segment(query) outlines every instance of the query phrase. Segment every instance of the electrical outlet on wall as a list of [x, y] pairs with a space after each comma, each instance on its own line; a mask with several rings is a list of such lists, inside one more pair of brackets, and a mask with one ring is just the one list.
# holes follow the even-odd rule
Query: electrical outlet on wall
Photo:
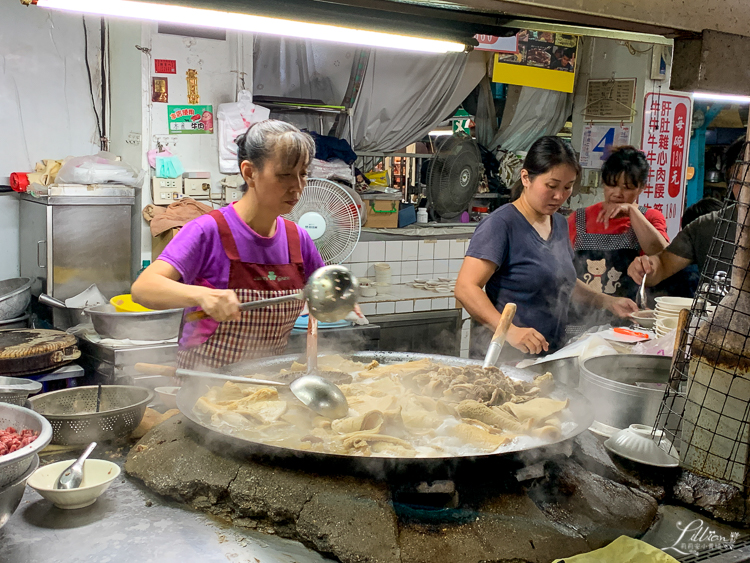
[[187, 178], [189, 179], [184, 179], [184, 194], [195, 199], [208, 199], [211, 187], [210, 180], [201, 178], [193, 179]]
[[126, 144], [133, 145], [140, 145], [141, 143], [141, 136], [139, 133], [131, 132], [127, 134], [126, 140]]
[[178, 135], [154, 135], [154, 145], [159, 144], [164, 148], [168, 148], [172, 149], [176, 147], [178, 142]]
[[183, 178], [160, 178], [154, 177], [152, 180], [152, 197], [155, 205], [168, 205], [175, 201], [184, 197], [183, 182]]

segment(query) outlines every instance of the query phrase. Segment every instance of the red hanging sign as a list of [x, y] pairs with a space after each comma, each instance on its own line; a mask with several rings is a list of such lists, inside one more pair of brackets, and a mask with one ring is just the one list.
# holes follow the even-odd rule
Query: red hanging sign
[[642, 143], [641, 147], [647, 158], [650, 168], [646, 187], [639, 197], [639, 204], [660, 211], [666, 217], [668, 234], [671, 240], [679, 232], [685, 197], [687, 159], [689, 136], [689, 123], [688, 116], [692, 115], [691, 100], [688, 96], [648, 93], [645, 98]]
[[159, 74], [176, 74], [176, 60], [154, 59], [155, 72]]

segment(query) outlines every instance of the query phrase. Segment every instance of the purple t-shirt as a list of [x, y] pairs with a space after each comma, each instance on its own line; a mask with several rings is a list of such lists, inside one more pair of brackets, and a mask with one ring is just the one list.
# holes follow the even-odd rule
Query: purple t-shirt
[[[217, 289], [226, 289], [228, 285], [230, 262], [222, 245], [216, 221], [207, 214], [187, 223], [166, 247], [158, 259], [167, 262], [179, 272], [182, 283], [193, 284], [200, 279], [205, 280]], [[290, 257], [285, 226], [282, 218], [278, 216], [276, 230], [272, 237], [264, 237], [257, 234], [239, 217], [232, 204], [221, 209], [234, 237], [241, 260], [248, 263], [276, 265], [290, 263]], [[306, 279], [316, 270], [325, 264], [308, 233], [297, 224]], [[200, 323], [185, 323], [180, 344], [185, 347], [194, 342], [196, 335], [206, 331], [198, 328]], [[206, 318], [202, 323], [215, 327], [215, 321]], [[208, 326], [209, 334], [213, 330]]]
[[[158, 259], [167, 262], [179, 272], [182, 283], [193, 284], [198, 279], [204, 279], [217, 289], [226, 289], [228, 285], [230, 262], [223, 248], [216, 221], [207, 214], [187, 223], [166, 247]], [[239, 217], [232, 204], [221, 209], [234, 237], [242, 262], [261, 264], [290, 264], [290, 259], [286, 231], [282, 218], [278, 216], [276, 231], [272, 237], [262, 237], [255, 232]], [[308, 233], [297, 225], [300, 240], [306, 278], [325, 264]]]

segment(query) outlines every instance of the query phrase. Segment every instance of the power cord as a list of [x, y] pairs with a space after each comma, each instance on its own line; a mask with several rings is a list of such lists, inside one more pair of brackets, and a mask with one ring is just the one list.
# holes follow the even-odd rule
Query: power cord
[[88, 56], [88, 31], [84, 15], [82, 18], [84, 33], [84, 59], [88, 78], [90, 95], [93, 109], [96, 119], [97, 131], [101, 143], [102, 131], [99, 113], [96, 104], [93, 91], [93, 83], [89, 61]]

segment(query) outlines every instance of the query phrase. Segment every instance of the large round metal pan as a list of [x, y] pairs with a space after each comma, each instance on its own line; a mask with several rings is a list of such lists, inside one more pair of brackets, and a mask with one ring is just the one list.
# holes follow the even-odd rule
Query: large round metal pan
[[[281, 463], [309, 471], [334, 471], [380, 477], [406, 473], [415, 474], [423, 479], [428, 475], [448, 476], [456, 471], [458, 464], [472, 464], [485, 459], [503, 457], [526, 450], [521, 448], [500, 453], [479, 454], [468, 456], [455, 456], [420, 458], [366, 457], [303, 451], [260, 443], [222, 433], [203, 423], [192, 410], [197, 400], [206, 393], [209, 387], [216, 384], [215, 380], [190, 378], [184, 382], [177, 396], [177, 407], [191, 422], [200, 441], [223, 455], [229, 454], [264, 462]], [[568, 399], [575, 426], [558, 440], [547, 445], [571, 439], [587, 429], [594, 420], [590, 403], [582, 394], [561, 384], [557, 384], [550, 397], [560, 400]], [[407, 353], [369, 351], [347, 354], [346, 358], [365, 363], [375, 360], [382, 364], [393, 364], [426, 358], [452, 366], [482, 365], [477, 361], [448, 356]], [[233, 375], [261, 374], [280, 380], [277, 373], [301, 358], [295, 354], [234, 364], [226, 367], [220, 371]], [[501, 367], [506, 375], [515, 379], [532, 381], [536, 374], [513, 368]]]

